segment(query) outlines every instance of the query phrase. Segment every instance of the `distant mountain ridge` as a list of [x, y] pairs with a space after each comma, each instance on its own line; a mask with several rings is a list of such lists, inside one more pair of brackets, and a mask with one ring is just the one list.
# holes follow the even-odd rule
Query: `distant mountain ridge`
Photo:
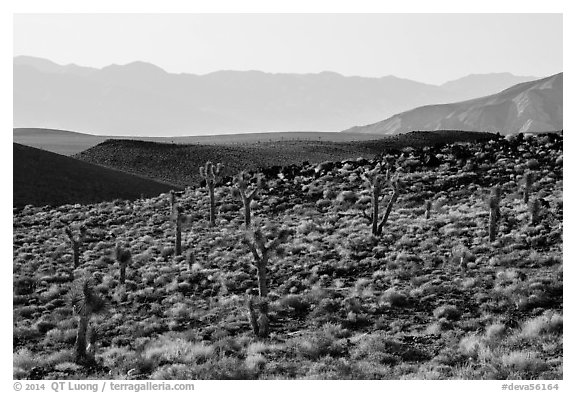
[[274, 74], [257, 71], [219, 71], [204, 75], [168, 73], [161, 68], [145, 62], [134, 62], [124, 65], [111, 65], [101, 69], [70, 64], [63, 66], [45, 59], [26, 56], [14, 57], [14, 127], [30, 127], [66, 129], [97, 134], [157, 136], [199, 135], [225, 133], [284, 131], [338, 131], [355, 125], [371, 123], [403, 111], [424, 105], [460, 101], [499, 91], [520, 82], [537, 79], [536, 77], [519, 77], [509, 74], [491, 74], [467, 77], [438, 86], [431, 85], [390, 76], [378, 78], [346, 77], [334, 72], [323, 72], [316, 74]]
[[449, 104], [424, 106], [395, 115], [385, 120], [364, 126], [356, 126], [343, 132], [384, 135], [404, 133], [417, 130], [425, 131], [444, 130], [454, 130], [496, 132], [507, 134], [523, 132], [535, 132], [558, 131], [563, 129], [563, 72], [549, 77], [533, 81], [518, 84], [499, 93], [475, 99]]

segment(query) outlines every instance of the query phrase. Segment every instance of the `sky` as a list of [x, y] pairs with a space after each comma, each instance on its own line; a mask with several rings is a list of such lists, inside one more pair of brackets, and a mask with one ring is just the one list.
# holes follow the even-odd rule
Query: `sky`
[[562, 14], [86, 14], [14, 14], [14, 56], [25, 55], [47, 58], [59, 64], [74, 64], [97, 67], [141, 61], [153, 63], [169, 72], [203, 74], [221, 70], [256, 70], [275, 73], [312, 73], [332, 71], [348, 76], [380, 77], [390, 75], [432, 84], [439, 84], [471, 74], [510, 72], [516, 75], [544, 77], [562, 71]]

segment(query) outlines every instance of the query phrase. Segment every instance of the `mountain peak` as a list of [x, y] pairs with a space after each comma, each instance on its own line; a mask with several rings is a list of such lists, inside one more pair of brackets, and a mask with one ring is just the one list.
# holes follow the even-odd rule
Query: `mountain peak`
[[148, 62], [140, 61], [135, 61], [122, 65], [114, 64], [103, 68], [102, 70], [115, 71], [120, 70], [124, 72], [127, 72], [139, 74], [168, 74], [165, 70], [160, 67]]

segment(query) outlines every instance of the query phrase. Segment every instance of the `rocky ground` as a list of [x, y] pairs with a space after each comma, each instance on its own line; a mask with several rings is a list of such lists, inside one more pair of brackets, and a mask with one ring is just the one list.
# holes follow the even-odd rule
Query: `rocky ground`
[[[75, 155], [74, 158], [90, 163], [108, 167], [136, 175], [180, 186], [197, 186], [201, 181], [197, 168], [209, 160], [224, 163], [226, 176], [230, 177], [245, 169], [254, 170], [278, 166], [293, 166], [300, 167], [305, 163], [318, 163], [326, 161], [337, 161], [362, 157], [371, 158], [383, 151], [408, 147], [417, 147], [439, 145], [457, 142], [484, 141], [493, 139], [496, 135], [488, 133], [453, 131], [438, 131], [434, 132], [412, 132], [407, 134], [388, 136], [368, 141], [333, 142], [322, 140], [291, 140], [249, 143], [239, 145], [177, 144], [130, 140], [109, 140]], [[380, 137], [374, 134], [373, 138]]]
[[[164, 194], [154, 198], [56, 207], [28, 207], [14, 212], [14, 379], [114, 378], [125, 379], [327, 378], [336, 379], [561, 379], [563, 362], [562, 173], [562, 135], [550, 134], [527, 138], [511, 137], [477, 143], [458, 143], [436, 148], [405, 148], [373, 160], [362, 159], [266, 170], [266, 185], [253, 205], [254, 225], [267, 233], [280, 226], [290, 231], [282, 255], [273, 257], [268, 268], [271, 332], [267, 339], [254, 338], [247, 315], [246, 298], [258, 286], [252, 255], [243, 243], [244, 231], [241, 203], [231, 197], [230, 183], [216, 187], [218, 214], [216, 227], [208, 226], [208, 192], [203, 188], [189, 188], [179, 200], [191, 222], [183, 232], [183, 252], [195, 257], [174, 256], [174, 226], [170, 219], [169, 195]], [[78, 322], [69, 300], [72, 282], [88, 275], [107, 306], [89, 322], [96, 346], [96, 363], [88, 367], [74, 363], [74, 346]], [[362, 212], [370, 208], [370, 190], [362, 176], [382, 161], [390, 162], [402, 188], [381, 236], [374, 237]], [[74, 268], [63, 222], [87, 226], [80, 267]], [[494, 184], [502, 187], [498, 233], [494, 242], [488, 240], [488, 197]], [[111, 252], [118, 242], [130, 248], [133, 257], [123, 286], [119, 281], [119, 268]], [[534, 223], [530, 206], [522, 201], [522, 179], [528, 170], [536, 175], [529, 201], [538, 200], [541, 208]], [[381, 213], [390, 197], [390, 188], [384, 188]], [[425, 215], [425, 200], [433, 200], [429, 219]]]

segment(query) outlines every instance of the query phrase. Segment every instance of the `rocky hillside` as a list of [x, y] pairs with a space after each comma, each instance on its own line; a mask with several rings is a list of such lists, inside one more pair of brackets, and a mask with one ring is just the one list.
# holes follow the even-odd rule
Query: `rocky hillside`
[[198, 185], [201, 180], [197, 169], [208, 160], [224, 163], [225, 167], [225, 176], [229, 177], [244, 169], [292, 167], [285, 170], [292, 170], [305, 162], [316, 163], [364, 157], [370, 158], [384, 151], [406, 147], [432, 146], [461, 141], [489, 140], [495, 137], [493, 134], [468, 132], [445, 131], [422, 133], [417, 132], [399, 136], [392, 136], [377, 140], [362, 141], [335, 142], [312, 140], [294, 140], [250, 143], [239, 145], [172, 144], [130, 140], [109, 140], [80, 153], [73, 157], [84, 161], [183, 186]]
[[[142, 199], [56, 207], [28, 207], [13, 214], [14, 269], [13, 368], [14, 379], [252, 379], [563, 379], [563, 274], [562, 253], [563, 201], [562, 134], [551, 134], [525, 138], [521, 135], [476, 143], [463, 143], [391, 151], [377, 158], [302, 165], [290, 172], [266, 171], [260, 192], [252, 204], [253, 228], [261, 229], [264, 243], [281, 235], [267, 266], [269, 336], [260, 340], [253, 335], [247, 304], [258, 287], [254, 256], [244, 230], [242, 204], [231, 195], [230, 183], [216, 188], [217, 219], [214, 228], [208, 225], [209, 199], [205, 188], [190, 188], [176, 200], [186, 218], [182, 234], [183, 255], [174, 257], [175, 231], [168, 194]], [[366, 214], [370, 212], [371, 190], [362, 177], [388, 162], [399, 194], [380, 236], [372, 236]], [[74, 343], [80, 325], [70, 301], [82, 277], [91, 279], [89, 303], [96, 305], [88, 323], [91, 363], [75, 363]], [[64, 222], [76, 233], [80, 225], [87, 229], [80, 250], [80, 266], [75, 268]], [[124, 285], [120, 281], [120, 269], [113, 250], [117, 243], [131, 251]], [[382, 190], [381, 216], [393, 193], [387, 183]], [[494, 241], [489, 241], [489, 216], [498, 217]], [[489, 202], [498, 213], [491, 212], [487, 198], [496, 184], [502, 191]], [[530, 173], [529, 188], [521, 181]], [[522, 199], [527, 189], [528, 204]]]
[[45, 205], [59, 206], [64, 204], [93, 203], [107, 200], [122, 199], [135, 199], [143, 196], [148, 197], [157, 195], [179, 187], [96, 165], [42, 150], [13, 143], [13, 207], [23, 207], [29, 204], [40, 206]]
[[363, 133], [383, 135], [402, 133], [417, 130], [461, 130], [495, 132], [503, 134], [510, 134], [522, 132], [541, 132], [558, 131], [563, 129], [563, 73], [542, 79], [519, 84], [494, 95], [467, 101], [441, 105], [431, 105], [421, 107], [395, 115], [385, 120], [370, 125], [354, 127], [345, 131], [352, 133]]

